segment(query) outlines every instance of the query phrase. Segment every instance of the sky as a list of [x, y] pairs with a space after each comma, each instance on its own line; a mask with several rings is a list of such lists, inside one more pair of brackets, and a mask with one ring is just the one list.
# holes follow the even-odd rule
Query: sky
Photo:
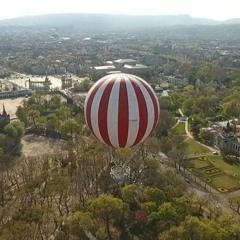
[[56, 13], [102, 13], [123, 14], [146, 15], [172, 15], [187, 14], [193, 17], [208, 18], [216, 20], [226, 20], [232, 18], [240, 18], [240, 0], [1, 0], [3, 1], [0, 8], [0, 19], [12, 18], [20, 16]]

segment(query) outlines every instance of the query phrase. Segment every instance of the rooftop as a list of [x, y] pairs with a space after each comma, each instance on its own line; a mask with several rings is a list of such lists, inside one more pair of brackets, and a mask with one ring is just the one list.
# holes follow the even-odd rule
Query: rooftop
[[144, 65], [140, 64], [137, 64], [133, 66], [131, 65], [126, 64], [125, 63], [124, 68], [129, 69], [147, 69], [148, 67]]
[[136, 60], [132, 59], [117, 59], [119, 60], [115, 60], [112, 62], [121, 63], [136, 63]]
[[111, 71], [107, 72], [107, 74], [114, 74], [123, 73], [120, 71]]
[[94, 69], [97, 70], [112, 70], [116, 69], [116, 67], [112, 65], [107, 65], [109, 66], [95, 66]]

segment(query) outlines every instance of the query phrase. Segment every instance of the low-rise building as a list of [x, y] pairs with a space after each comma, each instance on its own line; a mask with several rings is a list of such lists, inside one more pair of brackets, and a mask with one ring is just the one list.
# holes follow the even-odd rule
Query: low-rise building
[[133, 65], [125, 64], [122, 69], [123, 69], [123, 72], [133, 74], [140, 74], [145, 72], [149, 70], [149, 68], [147, 66], [140, 64]]
[[0, 92], [0, 99], [7, 98], [11, 98], [20, 97], [32, 95], [32, 93], [33, 93], [31, 89], [24, 89], [20, 90], [8, 91]]
[[188, 84], [188, 79], [186, 78], [179, 77], [173, 76], [169, 76], [167, 79], [168, 83], [175, 85], [182, 85], [184, 86]]
[[239, 138], [234, 134], [233, 129], [230, 125], [231, 124], [227, 123], [227, 126], [223, 128], [222, 132], [218, 134], [217, 135], [215, 141], [216, 146], [219, 147], [220, 150], [225, 152], [229, 154], [234, 154], [240, 156], [240, 138]]
[[137, 61], [133, 59], [117, 59], [119, 60], [114, 60], [112, 61], [114, 65], [118, 68], [120, 68], [124, 66], [125, 65], [129, 65], [133, 66], [137, 64]]
[[97, 66], [93, 67], [93, 70], [97, 72], [106, 73], [107, 72], [116, 70], [116, 67], [113, 65], [109, 65], [105, 66]]

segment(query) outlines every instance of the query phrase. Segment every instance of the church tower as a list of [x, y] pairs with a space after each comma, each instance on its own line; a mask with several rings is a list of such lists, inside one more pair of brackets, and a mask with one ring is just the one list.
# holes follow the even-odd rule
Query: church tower
[[10, 123], [10, 115], [6, 112], [4, 103], [3, 106], [3, 110], [1, 114], [0, 112], [0, 130], [4, 130], [3, 129], [8, 123]]

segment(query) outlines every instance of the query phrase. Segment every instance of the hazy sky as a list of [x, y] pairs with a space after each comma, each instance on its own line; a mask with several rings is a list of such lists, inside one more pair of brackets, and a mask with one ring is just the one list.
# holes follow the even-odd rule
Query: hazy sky
[[217, 20], [225, 20], [231, 18], [240, 18], [240, 0], [1, 0], [2, 2], [0, 9], [0, 19], [9, 18], [18, 16], [29, 15], [52, 13], [78, 12], [81, 13], [97, 13], [132, 14], [143, 15], [154, 14], [168, 14], [172, 15], [183, 14], [188, 14], [194, 17], [198, 17], [209, 18]]

